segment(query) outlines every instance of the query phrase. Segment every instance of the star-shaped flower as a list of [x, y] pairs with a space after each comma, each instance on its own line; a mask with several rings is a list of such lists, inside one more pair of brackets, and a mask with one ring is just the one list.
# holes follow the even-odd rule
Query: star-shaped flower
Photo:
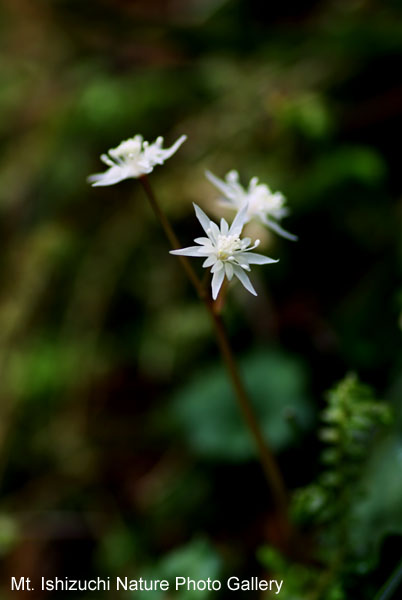
[[137, 178], [149, 173], [152, 171], [155, 165], [161, 165], [166, 160], [172, 156], [186, 139], [188, 136], [182, 135], [170, 148], [162, 149], [163, 137], [158, 137], [155, 142], [151, 143], [145, 142], [140, 134], [135, 136], [122, 142], [115, 148], [109, 150], [107, 154], [102, 154], [101, 159], [109, 168], [103, 173], [95, 174], [88, 177], [88, 181], [94, 186], [103, 186], [112, 185], [128, 178]]
[[295, 241], [298, 237], [283, 229], [278, 222], [288, 214], [285, 197], [279, 192], [272, 193], [267, 185], [259, 183], [258, 178], [254, 176], [250, 181], [247, 190], [239, 183], [239, 175], [237, 171], [233, 170], [226, 174], [225, 180], [220, 179], [210, 172], [206, 170], [206, 176], [210, 182], [223, 193], [222, 203], [234, 209], [239, 210], [248, 201], [247, 222], [254, 218], [258, 219], [265, 225], [284, 238]]
[[200, 207], [194, 204], [196, 215], [201, 225], [208, 237], [201, 237], [193, 240], [200, 245], [171, 251], [171, 254], [204, 258], [203, 267], [207, 268], [211, 267], [210, 271], [213, 275], [211, 284], [213, 300], [216, 299], [225, 277], [230, 281], [234, 275], [251, 294], [258, 295], [245, 271], [250, 271], [250, 264], [266, 264], [279, 262], [273, 259], [251, 251], [259, 245], [259, 239], [251, 246], [251, 238], [240, 238], [243, 227], [248, 218], [247, 214], [248, 208], [247, 204], [239, 211], [230, 227], [225, 219], [221, 219], [220, 226], [210, 220]]

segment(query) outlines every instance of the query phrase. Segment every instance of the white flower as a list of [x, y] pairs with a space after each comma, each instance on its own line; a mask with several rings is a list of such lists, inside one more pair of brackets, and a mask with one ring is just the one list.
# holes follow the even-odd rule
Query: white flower
[[240, 239], [240, 236], [244, 225], [247, 220], [247, 204], [238, 212], [230, 228], [225, 219], [221, 218], [220, 227], [210, 220], [200, 207], [194, 204], [196, 215], [201, 225], [208, 237], [201, 237], [194, 240], [199, 245], [178, 250], [172, 250], [171, 254], [204, 258], [204, 262], [202, 266], [206, 268], [211, 267], [210, 271], [213, 275], [211, 284], [212, 288], [212, 298], [216, 299], [225, 277], [229, 280], [236, 276], [247, 290], [253, 294], [257, 295], [245, 271], [250, 271], [250, 264], [266, 264], [279, 262], [273, 259], [250, 251], [259, 246], [259, 239], [251, 246], [251, 238]]
[[235, 209], [239, 210], [247, 200], [248, 203], [247, 222], [254, 218], [259, 220], [273, 231], [285, 238], [295, 241], [297, 237], [283, 229], [278, 222], [289, 213], [285, 205], [286, 201], [285, 197], [279, 192], [272, 193], [267, 185], [258, 182], [258, 178], [252, 177], [247, 190], [239, 182], [239, 175], [237, 171], [233, 170], [226, 174], [225, 180], [220, 179], [210, 172], [206, 170], [206, 176], [212, 184], [220, 190], [224, 196], [222, 203]]
[[172, 156], [186, 139], [188, 136], [182, 135], [170, 148], [162, 149], [163, 137], [158, 137], [155, 142], [149, 144], [140, 134], [136, 136], [122, 142], [115, 148], [109, 150], [107, 154], [102, 154], [101, 159], [109, 168], [103, 173], [95, 174], [88, 177], [88, 181], [94, 186], [103, 186], [112, 185], [128, 178], [137, 178], [149, 173], [152, 171], [155, 165], [161, 165], [166, 160]]

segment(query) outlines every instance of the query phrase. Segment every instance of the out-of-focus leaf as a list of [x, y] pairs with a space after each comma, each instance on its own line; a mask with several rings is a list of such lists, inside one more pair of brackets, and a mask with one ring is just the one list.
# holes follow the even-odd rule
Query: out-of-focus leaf
[[270, 573], [270, 577], [274, 577], [278, 581], [283, 580], [280, 597], [286, 600], [301, 600], [301, 598], [316, 598], [322, 600], [346, 600], [346, 597], [339, 582], [331, 581], [331, 577], [324, 571], [320, 571], [317, 567], [303, 565], [290, 561], [283, 556], [274, 548], [270, 546], [263, 546], [258, 549], [257, 556], [259, 560]]
[[[32, 345], [9, 354], [8, 384], [11, 391], [28, 402], [50, 394], [57, 394], [70, 383], [76, 381], [76, 374], [79, 373], [85, 377], [90, 377], [91, 373], [81, 373], [86, 359], [93, 351], [92, 346], [84, 341], [77, 343], [65, 343], [64, 345], [48, 339], [43, 338], [36, 340]], [[96, 367], [101, 369], [98, 354]]]
[[318, 157], [311, 169], [306, 172], [298, 185], [300, 193], [308, 199], [317, 198], [326, 201], [326, 194], [332, 194], [343, 185], [353, 182], [369, 186], [376, 184], [382, 180], [386, 171], [386, 166], [381, 156], [372, 148], [361, 146], [340, 146], [330, 152]]
[[284, 102], [279, 105], [280, 109], [277, 116], [282, 123], [288, 127], [300, 132], [308, 138], [319, 139], [327, 136], [331, 133], [333, 126], [333, 120], [331, 114], [322, 97], [312, 94], [302, 94], [300, 97], [290, 98], [288, 102]]
[[[173, 595], [181, 600], [202, 600], [213, 596], [216, 592], [205, 590], [198, 590], [186, 589], [186, 585], [180, 586], [179, 590], [175, 593], [175, 577], [187, 577], [195, 581], [219, 578], [221, 567], [221, 560], [219, 556], [208, 540], [201, 538], [195, 538], [187, 544], [174, 550], [161, 559], [159, 563], [155, 568], [150, 570], [149, 578], [158, 579], [165, 579], [170, 582], [170, 586], [173, 591]], [[172, 592], [148, 592], [134, 592], [133, 597], [141, 599], [158, 600], [166, 599], [172, 597]]]
[[0, 556], [2, 556], [8, 552], [18, 543], [20, 536], [20, 529], [17, 521], [8, 514], [2, 513], [0, 516]]
[[97, 562], [108, 572], [118, 570], [125, 567], [130, 564], [139, 552], [138, 543], [133, 532], [121, 524], [117, 524], [113, 527], [102, 537], [97, 554]]
[[[239, 408], [223, 367], [215, 364], [194, 377], [178, 394], [173, 400], [172, 408], [182, 428], [188, 443], [194, 452], [206, 457], [238, 461], [249, 459], [255, 455], [253, 441], [241, 417]], [[273, 449], [280, 451], [296, 442], [302, 432], [306, 431], [312, 424], [314, 419], [314, 411], [306, 390], [306, 375], [300, 362], [289, 356], [276, 352], [267, 352], [259, 351], [250, 355], [241, 362], [241, 369], [261, 427]]]
[[[357, 556], [370, 556], [374, 559], [385, 536], [392, 534], [402, 534], [402, 478], [400, 474], [402, 470], [402, 441], [399, 435], [391, 434], [378, 443], [366, 468], [362, 479], [361, 490], [361, 500], [357, 501], [353, 510], [349, 531], [350, 542]], [[370, 566], [366, 560], [361, 566], [362, 570]]]

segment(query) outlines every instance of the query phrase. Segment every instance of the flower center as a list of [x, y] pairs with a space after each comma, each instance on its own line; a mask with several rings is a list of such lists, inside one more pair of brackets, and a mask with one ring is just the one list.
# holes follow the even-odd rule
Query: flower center
[[128, 140], [122, 143], [115, 149], [115, 153], [119, 158], [125, 162], [129, 163], [136, 162], [140, 156], [141, 152], [141, 142], [134, 139], [132, 140]]
[[225, 235], [219, 234], [216, 244], [217, 253], [218, 259], [225, 260], [231, 257], [236, 252], [244, 250], [247, 243], [246, 244], [240, 239], [238, 235]]
[[264, 189], [260, 189], [257, 187], [248, 197], [249, 201], [249, 205], [248, 214], [251, 215], [261, 211], [268, 213], [274, 214], [282, 209], [284, 201], [284, 199], [281, 195], [277, 193], [273, 194]]

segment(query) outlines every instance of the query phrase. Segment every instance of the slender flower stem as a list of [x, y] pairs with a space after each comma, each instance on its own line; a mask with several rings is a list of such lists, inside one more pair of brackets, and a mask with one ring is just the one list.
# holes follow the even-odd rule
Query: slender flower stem
[[391, 600], [392, 597], [394, 597], [394, 593], [402, 583], [402, 560], [401, 560], [387, 581], [377, 594], [374, 600]]
[[[287, 542], [290, 532], [290, 527], [288, 515], [288, 501], [286, 488], [274, 455], [265, 441], [249, 398], [240, 375], [238, 367], [220, 314], [215, 310], [214, 303], [186, 256], [178, 256], [187, 275], [200, 298], [204, 303], [212, 320], [219, 347], [234, 389], [236, 397], [244, 419], [255, 442], [258, 452], [260, 461], [267, 481], [272, 492], [276, 509], [281, 519], [281, 532], [282, 542]], [[153, 192], [147, 177], [143, 176], [140, 180], [152, 207], [163, 228], [166, 235], [174, 250], [182, 247], [166, 216], [160, 207]]]
[[[178, 239], [169, 221], [164, 213], [161, 209], [157, 201], [146, 175], [143, 175], [140, 180], [153, 210], [156, 216], [159, 220], [166, 235], [173, 249], [178, 249], [181, 247]], [[178, 256], [179, 259], [189, 279], [196, 290], [199, 297], [203, 300], [207, 297], [205, 289], [187, 258], [183, 256]]]

